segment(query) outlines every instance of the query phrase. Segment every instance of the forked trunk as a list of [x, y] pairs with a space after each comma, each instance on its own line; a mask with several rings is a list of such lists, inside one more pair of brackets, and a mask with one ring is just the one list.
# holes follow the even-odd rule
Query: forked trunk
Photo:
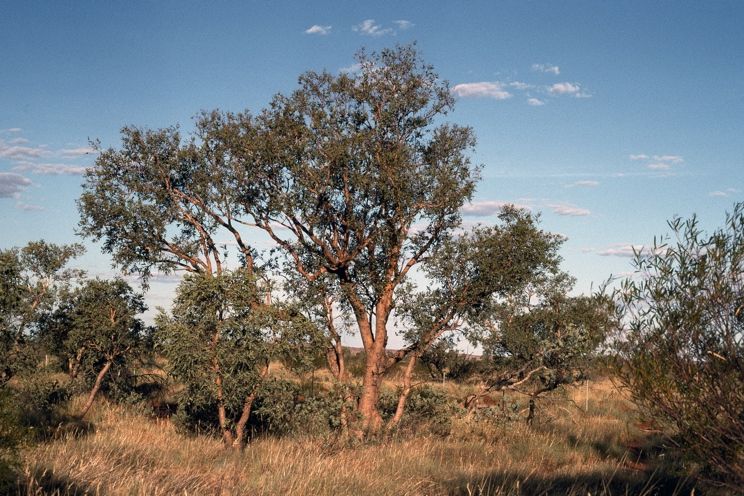
[[411, 354], [408, 364], [404, 372], [402, 388], [399, 396], [395, 414], [389, 421], [387, 427], [390, 431], [399, 424], [404, 412], [407, 399], [409, 396], [412, 389], [412, 378], [418, 356], [417, 354]]
[[79, 419], [83, 419], [90, 409], [94, 401], [96, 396], [99, 391], [105, 376], [108, 372], [112, 364], [112, 360], [108, 360], [99, 372], [97, 376], [93, 387], [86, 402], [78, 416]]
[[252, 405], [256, 396], [255, 390], [245, 399], [241, 416], [238, 421], [235, 428], [235, 438], [232, 444], [232, 448], [239, 450], [243, 448], [245, 436], [245, 429], [251, 413]]

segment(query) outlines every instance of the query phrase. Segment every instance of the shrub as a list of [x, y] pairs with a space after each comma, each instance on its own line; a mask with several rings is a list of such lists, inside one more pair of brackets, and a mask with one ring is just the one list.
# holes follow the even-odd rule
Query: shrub
[[687, 452], [701, 464], [704, 475], [738, 488], [744, 487], [744, 203], [739, 203], [727, 218], [725, 226], [708, 236], [702, 232], [695, 217], [686, 221], [676, 218], [669, 222], [675, 237], [655, 241], [654, 246], [637, 254], [635, 261], [637, 277], [624, 281], [618, 295], [620, 306], [626, 325], [619, 348], [619, 374], [647, 415], [677, 434]]
[[[398, 432], [427, 432], [438, 435], [446, 435], [450, 433], [453, 419], [459, 411], [459, 407], [456, 401], [441, 390], [428, 386], [422, 386], [413, 390], [407, 400], [405, 413], [398, 427]], [[394, 415], [398, 401], [398, 393], [391, 390], [384, 390], [380, 398], [380, 407], [383, 417], [386, 421]]]

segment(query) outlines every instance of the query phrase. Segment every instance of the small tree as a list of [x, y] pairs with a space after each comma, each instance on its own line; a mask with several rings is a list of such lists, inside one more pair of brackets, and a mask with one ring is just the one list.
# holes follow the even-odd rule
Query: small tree
[[71, 369], [82, 374], [91, 387], [86, 401], [78, 414], [79, 419], [85, 418], [113, 366], [127, 372], [134, 361], [142, 353], [146, 329], [143, 323], [137, 316], [146, 310], [142, 295], [135, 293], [129, 285], [121, 279], [109, 280], [88, 280], [72, 293], [70, 300], [59, 312], [66, 314], [62, 320], [69, 324], [67, 330], [56, 325], [55, 330], [66, 333], [61, 339], [62, 345], [60, 353], [72, 363]]
[[492, 322], [502, 307], [504, 299], [557, 275], [560, 258], [557, 252], [563, 238], [540, 229], [536, 218], [527, 212], [513, 207], [505, 207], [499, 215], [500, 223], [489, 227], [480, 226], [465, 234], [448, 238], [434, 251], [424, 268], [430, 284], [430, 289], [409, 294], [399, 309], [407, 328], [403, 334], [409, 345], [392, 356], [393, 361], [408, 356], [409, 360], [404, 374], [402, 390], [395, 416], [390, 420], [390, 426], [396, 425], [401, 418], [407, 397], [411, 390], [411, 378], [417, 360], [437, 341], [458, 331], [475, 342], [477, 331]]
[[180, 398], [181, 413], [187, 416], [199, 416], [201, 412], [215, 411], [222, 439], [229, 447], [242, 448], [245, 438], [245, 431], [257, 393], [268, 375], [271, 361], [284, 359], [285, 363], [299, 367], [311, 361], [312, 354], [317, 348], [313, 326], [296, 311], [284, 305], [256, 305], [255, 282], [246, 270], [223, 271], [220, 276], [192, 275], [186, 277], [179, 287], [170, 317], [162, 312], [158, 318], [158, 340], [169, 362], [170, 373], [187, 387]]
[[654, 241], [653, 247], [638, 252], [634, 261], [636, 276], [623, 281], [618, 297], [624, 324], [618, 347], [620, 361], [619, 374], [632, 393], [634, 400], [659, 424], [677, 434], [683, 445], [706, 470], [707, 477], [723, 479], [736, 491], [744, 485], [744, 203], [738, 203], [727, 217], [725, 226], [706, 236], [695, 216], [686, 221], [675, 217], [669, 224], [673, 236]]
[[4, 384], [25, 367], [36, 365], [28, 360], [31, 345], [37, 336], [40, 326], [46, 318], [59, 304], [61, 296], [67, 291], [72, 280], [82, 275], [82, 271], [68, 268], [69, 262], [84, 252], [81, 245], [57, 245], [39, 241], [30, 243], [21, 249], [0, 250], [0, 364], [0, 386]]

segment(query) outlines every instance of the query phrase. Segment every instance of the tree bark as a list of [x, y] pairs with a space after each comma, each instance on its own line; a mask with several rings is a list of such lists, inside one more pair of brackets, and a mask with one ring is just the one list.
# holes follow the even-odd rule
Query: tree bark
[[388, 430], [391, 430], [399, 424], [404, 412], [407, 399], [409, 396], [412, 389], [412, 378], [416, 363], [418, 358], [418, 354], [412, 354], [409, 359], [407, 366], [404, 372], [402, 388], [394, 416], [389, 421], [387, 425]]
[[89, 411], [102, 384], [103, 379], [109, 370], [112, 364], [112, 360], [108, 360], [99, 372], [96, 378], [96, 380], [87, 400], [78, 417], [81, 421]]
[[243, 446], [245, 435], [245, 428], [250, 416], [252, 405], [256, 397], [256, 392], [255, 390], [246, 397], [241, 415], [235, 427], [235, 438], [232, 444], [232, 448], [240, 450]]

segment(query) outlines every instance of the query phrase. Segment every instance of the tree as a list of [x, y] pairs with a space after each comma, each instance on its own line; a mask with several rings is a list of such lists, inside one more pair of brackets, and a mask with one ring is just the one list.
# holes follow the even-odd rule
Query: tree
[[685, 220], [677, 217], [670, 221], [671, 236], [654, 240], [653, 246], [638, 252], [634, 260], [636, 275], [624, 280], [617, 295], [624, 324], [618, 341], [619, 374], [644, 412], [661, 426], [676, 434], [682, 445], [704, 469], [703, 475], [724, 481], [736, 492], [744, 483], [744, 291], [744, 203], [738, 203], [726, 218], [725, 226], [708, 235], [703, 232], [696, 217]]
[[413, 267], [422, 262], [460, 223], [459, 209], [471, 197], [479, 174], [466, 155], [475, 142], [470, 128], [437, 123], [454, 105], [448, 86], [421, 59], [413, 46], [359, 54], [360, 72], [339, 74], [309, 72], [300, 77], [300, 88], [288, 96], [278, 95], [261, 115], [254, 119], [241, 115], [225, 118], [243, 139], [235, 141], [231, 151], [239, 189], [250, 192], [240, 200], [247, 214], [268, 234], [293, 263], [295, 269], [310, 282], [328, 273], [339, 287], [345, 301], [352, 310], [367, 357], [359, 406], [365, 431], [378, 431], [383, 421], [378, 410], [379, 389], [384, 375], [393, 363], [386, 354], [388, 323], [396, 304], [395, 293]]
[[[222, 277], [227, 269], [226, 259], [232, 251], [220, 236], [229, 236], [236, 249], [244, 278], [241, 283], [252, 308], [259, 309], [263, 304], [257, 285], [258, 277], [254, 262], [256, 253], [241, 234], [240, 207], [235, 195], [244, 194], [234, 183], [229, 155], [224, 149], [230, 140], [220, 114], [202, 114], [197, 120], [195, 135], [184, 142], [177, 128], [150, 130], [128, 127], [122, 128], [122, 147], [101, 150], [94, 166], [87, 171], [83, 194], [78, 201], [81, 234], [103, 242], [103, 251], [112, 255], [114, 263], [125, 272], [138, 274], [146, 284], [153, 271], [167, 273], [178, 270], [214, 279], [214, 288], [220, 288], [223, 283], [235, 279]], [[215, 311], [191, 312], [192, 318], [204, 318], [203, 323], [193, 322], [195, 336], [201, 336], [213, 329], [208, 341], [219, 340], [221, 326], [213, 321], [224, 313]], [[205, 369], [191, 372], [210, 376], [220, 390], [223, 374], [218, 363], [199, 362]], [[185, 327], [181, 327], [183, 332], [173, 335], [186, 342], [192, 342]], [[184, 296], [177, 307], [187, 305], [189, 297]], [[217, 298], [222, 293], [208, 293]]]
[[477, 331], [502, 318], [498, 313], [503, 307], [504, 300], [559, 275], [560, 257], [557, 252], [562, 242], [562, 237], [541, 230], [535, 217], [528, 212], [511, 207], [504, 207], [499, 215], [500, 224], [487, 227], [479, 226], [466, 233], [446, 238], [433, 252], [424, 268], [429, 286], [426, 290], [412, 293], [406, 296], [399, 312], [408, 329], [402, 334], [409, 344], [406, 348], [392, 355], [392, 360], [408, 359], [396, 413], [389, 423], [391, 427], [397, 424], [402, 416], [406, 400], [411, 390], [411, 379], [416, 362], [437, 341], [456, 332], [473, 341], [478, 341]]
[[42, 240], [30, 243], [21, 249], [0, 250], [0, 361], [3, 365], [0, 374], [0, 385], [4, 384], [22, 369], [29, 352], [29, 345], [38, 332], [40, 323], [59, 305], [60, 295], [64, 293], [75, 278], [82, 276], [82, 271], [68, 268], [69, 262], [83, 252], [82, 246], [76, 244], [70, 245], [58, 245], [47, 243]]
[[143, 323], [137, 316], [146, 310], [142, 295], [136, 293], [125, 281], [118, 279], [108, 281], [96, 279], [87, 281], [73, 292], [69, 301], [58, 312], [65, 315], [61, 320], [69, 324], [69, 328], [55, 326], [56, 331], [66, 331], [60, 340], [63, 346], [60, 352], [70, 363], [75, 376], [80, 372], [91, 385], [86, 401], [78, 414], [79, 419], [84, 418], [90, 409], [105, 380], [113, 367], [126, 371], [131, 367], [133, 360], [139, 357], [143, 350], [146, 329]]
[[586, 372], [601, 345], [616, 326], [611, 298], [601, 292], [588, 296], [567, 296], [573, 281], [569, 279], [553, 287], [543, 288], [537, 293], [529, 291], [511, 299], [506, 300], [493, 318], [485, 321], [481, 334], [477, 339], [483, 347], [485, 365], [484, 386], [479, 393], [468, 398], [466, 406], [473, 406], [481, 396], [487, 393], [506, 389], [519, 392], [529, 397], [529, 408], [528, 423], [534, 417], [535, 399], [562, 386], [586, 378]]
[[220, 433], [227, 446], [242, 448], [245, 440], [245, 431], [257, 393], [268, 375], [271, 361], [282, 360], [289, 365], [301, 367], [317, 348], [313, 326], [294, 309], [285, 305], [265, 305], [256, 307], [255, 284], [247, 270], [241, 269], [210, 277], [204, 274], [195, 274], [186, 277], [179, 286], [171, 317], [162, 312], [158, 318], [158, 341], [169, 363], [169, 372], [187, 387], [179, 399], [182, 416], [198, 417], [203, 411], [216, 411]]

